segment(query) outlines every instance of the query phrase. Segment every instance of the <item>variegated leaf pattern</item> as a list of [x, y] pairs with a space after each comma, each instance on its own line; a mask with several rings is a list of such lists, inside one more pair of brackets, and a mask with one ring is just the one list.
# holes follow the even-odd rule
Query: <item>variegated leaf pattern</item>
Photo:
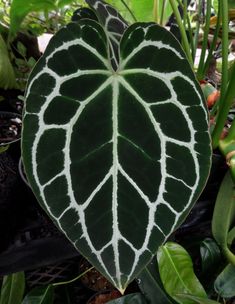
[[103, 29], [98, 23], [90, 20], [84, 20], [77, 23], [72, 23], [61, 29], [52, 39], [45, 53], [32, 72], [27, 90], [23, 130], [22, 148], [26, 172], [35, 194], [44, 208], [59, 228], [82, 254], [122, 292], [125, 288], [150, 260], [157, 249], [184, 219], [203, 188], [209, 171], [211, 150], [208, 129], [208, 116], [200, 88], [180, 46], [173, 36], [165, 29], [151, 23], [138, 23], [129, 27], [123, 36], [120, 46], [120, 63], [117, 71], [113, 70], [108, 57], [107, 38]]
[[81, 7], [74, 11], [74, 12], [71, 18], [71, 21], [75, 22], [79, 21], [83, 19], [91, 19], [97, 21], [98, 21], [98, 19], [95, 13], [92, 9], [85, 7]]
[[119, 62], [119, 53], [118, 55], [119, 48], [119, 44], [122, 36], [124, 32], [128, 26], [127, 22], [124, 19], [114, 7], [101, 0], [86, 0], [87, 4], [89, 4], [90, 7], [94, 9], [99, 20], [99, 23], [103, 26], [107, 36], [108, 36], [110, 45], [110, 57], [111, 63], [114, 69], [117, 69]]

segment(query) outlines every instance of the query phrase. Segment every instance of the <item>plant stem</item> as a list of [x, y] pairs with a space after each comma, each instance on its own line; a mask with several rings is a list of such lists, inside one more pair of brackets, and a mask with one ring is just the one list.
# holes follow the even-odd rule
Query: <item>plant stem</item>
[[166, 0], [163, 0], [162, 3], [161, 13], [160, 18], [159, 24], [162, 25], [163, 25], [163, 22], [164, 12], [166, 4]]
[[[212, 134], [212, 143], [214, 149], [218, 147], [220, 136], [224, 126], [234, 95], [234, 91], [233, 87], [231, 87], [235, 85], [235, 74], [232, 72], [230, 83], [227, 89], [228, 77], [228, 25], [228, 5], [227, 0], [220, 0], [219, 4], [220, 4], [221, 17], [222, 23], [222, 78], [221, 83], [220, 98], [218, 110], [218, 114], [216, 120], [217, 122]], [[232, 70], [235, 72], [235, 69]]]
[[135, 22], [137, 22], [137, 19], [132, 11], [124, 0], [121, 0], [122, 3], [128, 11], [132, 17]]
[[208, 39], [210, 23], [211, 5], [211, 0], [207, 0], [206, 5], [207, 5], [206, 10], [206, 19], [204, 28], [204, 32], [202, 46], [200, 59], [198, 68], [197, 73], [197, 77], [200, 81], [201, 80], [204, 78], [203, 71], [205, 59], [206, 52], [208, 43]]
[[200, 26], [201, 15], [202, 9], [202, 0], [199, 0], [198, 7], [198, 11], [197, 9], [198, 13], [196, 14], [198, 14], [197, 18], [198, 18], [196, 26], [196, 28], [194, 36], [194, 43], [193, 43], [194, 45], [192, 54], [194, 54], [193, 59], [193, 61], [195, 61], [196, 51], [198, 45], [198, 41]]
[[205, 63], [203, 69], [203, 76], [204, 74], [204, 77], [207, 72], [209, 65], [211, 61], [212, 55], [213, 57], [213, 52], [215, 49], [218, 36], [220, 27], [220, 22], [221, 18], [220, 13], [220, 9], [219, 9], [215, 31], [213, 37], [213, 38], [208, 55]]
[[235, 266], [235, 255], [230, 251], [228, 247], [224, 248], [223, 247], [223, 251], [225, 256], [229, 262], [230, 263]]
[[[223, 130], [229, 111], [234, 99], [235, 95], [235, 64], [234, 62], [233, 66], [229, 84], [228, 85], [227, 89], [223, 96], [223, 100], [220, 101], [219, 105], [219, 109], [220, 109], [215, 127], [212, 133], [212, 140], [213, 148], [217, 148], [218, 147], [221, 133]], [[233, 135], [234, 129], [233, 123], [232, 125], [232, 129], [228, 132]]]
[[69, 280], [70, 281], [66, 281], [55, 283], [54, 283], [51, 285], [55, 287], [56, 286], [64, 285], [72, 283], [80, 278], [88, 272], [94, 268], [94, 266], [91, 267], [82, 273], [78, 276], [73, 279]]
[[182, 44], [187, 57], [190, 64], [193, 69], [193, 62], [189, 44], [185, 28], [182, 22], [182, 20], [178, 9], [177, 2], [174, 0], [169, 0], [179, 28], [181, 34], [182, 40]]
[[160, 23], [158, 22], [159, 20], [157, 19], [159, 19], [158, 15], [159, 1], [160, 0], [154, 0], [153, 8], [153, 12], [154, 20], [156, 23]]

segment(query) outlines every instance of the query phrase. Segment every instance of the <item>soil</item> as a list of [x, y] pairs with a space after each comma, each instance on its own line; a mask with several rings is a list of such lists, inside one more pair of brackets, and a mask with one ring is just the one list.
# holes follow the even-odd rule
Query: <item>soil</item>
[[[95, 291], [108, 290], [114, 289], [114, 288], [110, 282], [104, 277], [94, 268], [93, 268], [81, 277], [81, 281], [83, 285], [90, 289]], [[80, 262], [80, 273], [82, 273], [92, 267], [92, 266], [87, 260], [83, 258]]]

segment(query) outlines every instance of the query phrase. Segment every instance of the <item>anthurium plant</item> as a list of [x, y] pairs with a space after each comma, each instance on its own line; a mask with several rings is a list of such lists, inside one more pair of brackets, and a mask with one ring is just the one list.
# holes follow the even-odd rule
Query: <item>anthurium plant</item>
[[168, 237], [184, 220], [204, 187], [210, 170], [211, 148], [208, 126], [208, 114], [202, 92], [186, 56], [179, 43], [170, 32], [154, 23], [134, 23], [130, 27], [114, 8], [100, 0], [86, 0], [97, 16], [93, 19], [78, 17], [76, 21], [60, 29], [50, 42], [44, 54], [31, 73], [26, 92], [22, 145], [24, 163], [28, 179], [38, 200], [57, 226], [83, 255], [115, 286], [123, 293], [127, 286], [145, 267]]

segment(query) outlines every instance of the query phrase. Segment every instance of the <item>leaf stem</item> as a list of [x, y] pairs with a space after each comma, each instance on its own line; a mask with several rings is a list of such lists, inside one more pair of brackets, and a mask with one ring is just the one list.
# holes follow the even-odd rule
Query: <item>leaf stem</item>
[[206, 5], [206, 18], [205, 22], [203, 39], [201, 53], [200, 59], [197, 72], [197, 77], [200, 81], [201, 80], [204, 78], [203, 71], [205, 59], [206, 52], [208, 43], [208, 39], [210, 24], [211, 3], [211, 0], [207, 0]]
[[202, 9], [202, 0], [199, 0], [198, 5], [198, 7], [197, 12], [198, 10], [197, 16], [198, 14], [197, 19], [198, 19], [196, 24], [196, 28], [195, 31], [193, 44], [194, 46], [193, 45], [193, 50], [192, 54], [194, 54], [193, 59], [193, 61], [195, 61], [196, 51], [198, 45], [198, 41], [200, 26], [201, 15]]
[[192, 68], [193, 68], [193, 62], [189, 44], [185, 28], [183, 24], [181, 16], [179, 12], [176, 0], [169, 0], [179, 28], [181, 34], [182, 40], [182, 44], [189, 62]]
[[[219, 2], [220, 6], [222, 25], [222, 38], [223, 36], [222, 43], [222, 78], [221, 83], [220, 98], [217, 119], [216, 117], [217, 122], [212, 134], [212, 141], [214, 149], [218, 147], [221, 132], [222, 132], [231, 104], [234, 96], [232, 96], [233, 90], [230, 84], [235, 85], [235, 74], [232, 75], [228, 88], [227, 89], [228, 79], [228, 26], [229, 28], [228, 21], [228, 5], [227, 0], [222, 0]], [[235, 71], [235, 69], [232, 70]]]
[[69, 284], [74, 282], [83, 276], [88, 272], [94, 268], [94, 266], [91, 267], [83, 272], [83, 273], [80, 274], [76, 277], [70, 280], [56, 283], [54, 283], [51, 285], [55, 287], [57, 286]]
[[220, 8], [218, 13], [217, 20], [217, 21], [214, 34], [213, 37], [212, 43], [211, 43], [208, 55], [205, 63], [203, 68], [203, 72], [204, 78], [206, 74], [213, 55], [213, 52], [215, 49], [218, 36], [220, 27], [220, 22], [221, 18], [220, 13]]

